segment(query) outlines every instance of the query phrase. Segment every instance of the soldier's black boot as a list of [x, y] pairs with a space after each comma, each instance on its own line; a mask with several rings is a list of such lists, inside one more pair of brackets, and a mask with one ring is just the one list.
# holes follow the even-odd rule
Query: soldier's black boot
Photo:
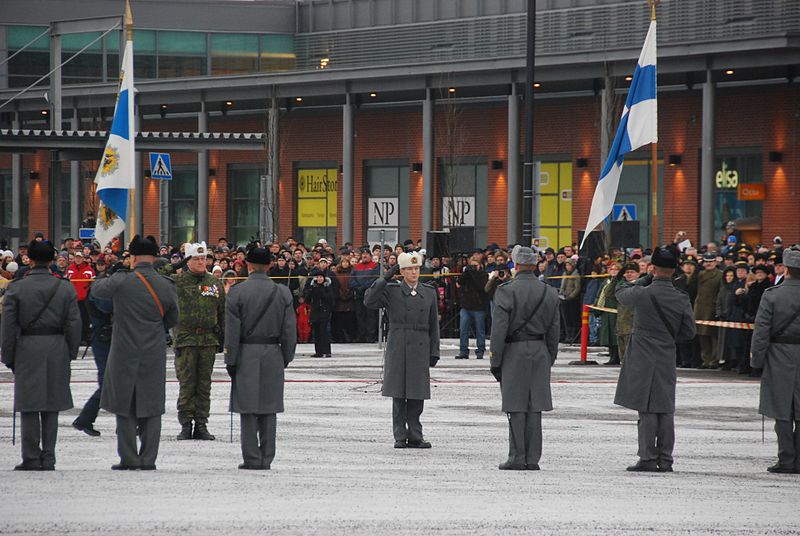
[[209, 433], [205, 423], [195, 423], [194, 430], [193, 439], [198, 440], [202, 440], [211, 441], [215, 440], [215, 436]]
[[188, 422], [182, 424], [181, 432], [177, 436], [177, 440], [192, 440], [192, 422]]

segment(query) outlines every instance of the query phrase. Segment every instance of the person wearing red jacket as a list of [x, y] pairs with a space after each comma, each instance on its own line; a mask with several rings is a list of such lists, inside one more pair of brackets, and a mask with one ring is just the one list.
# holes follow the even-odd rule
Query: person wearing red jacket
[[94, 270], [90, 264], [86, 262], [82, 251], [78, 250], [74, 253], [74, 262], [67, 269], [65, 277], [71, 281], [77, 293], [78, 305], [82, 322], [82, 344], [87, 344], [90, 325], [87, 306], [85, 301], [87, 297], [91, 281], [95, 276]]

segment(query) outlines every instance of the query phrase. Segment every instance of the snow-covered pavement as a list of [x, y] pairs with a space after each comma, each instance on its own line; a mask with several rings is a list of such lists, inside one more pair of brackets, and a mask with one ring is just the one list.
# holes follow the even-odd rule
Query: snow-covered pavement
[[770, 475], [764, 470], [774, 462], [777, 447], [769, 420], [762, 444], [762, 420], [757, 414], [758, 382], [720, 371], [679, 371], [675, 474], [629, 474], [624, 468], [636, 460], [636, 413], [612, 405], [618, 367], [572, 367], [566, 363], [577, 358], [577, 348], [563, 349], [553, 373], [554, 411], [544, 415], [544, 451], [539, 472], [503, 472], [496, 469], [507, 453], [507, 420], [500, 410], [500, 392], [488, 370], [488, 360], [455, 361], [456, 341], [443, 341], [443, 358], [433, 372], [432, 400], [427, 403], [421, 420], [432, 450], [393, 450], [390, 400], [380, 396], [381, 352], [372, 345], [334, 345], [332, 359], [310, 359], [313, 347], [301, 344], [296, 361], [287, 369], [286, 412], [278, 417], [278, 452], [270, 472], [239, 471], [238, 416], [234, 419], [232, 444], [227, 400], [230, 386], [220, 357], [215, 367], [210, 431], [218, 436], [216, 442], [179, 441], [175, 404], [178, 388], [170, 360], [161, 446], [157, 472], [111, 472], [110, 465], [117, 462], [113, 416], [102, 411], [96, 426], [103, 436], [92, 439], [69, 426], [94, 388], [95, 368], [90, 358], [74, 362], [72, 392], [77, 408], [61, 414], [56, 472], [32, 473], [11, 471], [19, 459], [19, 445], [11, 447], [12, 375], [4, 369], [0, 374], [0, 534], [346, 534], [350, 535], [516, 533], [559, 534], [800, 534], [800, 475]]

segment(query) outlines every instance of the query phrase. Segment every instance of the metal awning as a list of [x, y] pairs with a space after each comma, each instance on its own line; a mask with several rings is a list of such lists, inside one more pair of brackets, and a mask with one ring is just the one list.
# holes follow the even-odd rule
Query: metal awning
[[[266, 137], [263, 133], [207, 133], [185, 132], [139, 132], [135, 138], [136, 149], [142, 151], [165, 151], [236, 150], [257, 151], [265, 149]], [[0, 151], [11, 152], [18, 150], [26, 152], [32, 149], [66, 150], [81, 149], [96, 149], [98, 160], [108, 138], [108, 131], [100, 130], [65, 130], [61, 131], [28, 129], [0, 129]]]

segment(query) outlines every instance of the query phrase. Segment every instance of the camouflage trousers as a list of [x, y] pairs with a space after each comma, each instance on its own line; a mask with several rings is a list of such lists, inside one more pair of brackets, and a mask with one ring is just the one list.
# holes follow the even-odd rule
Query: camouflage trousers
[[176, 374], [180, 384], [179, 396], [177, 401], [178, 419], [181, 424], [189, 423], [193, 420], [197, 423], [207, 424], [210, 411], [211, 379], [215, 358], [216, 346], [188, 346], [176, 348], [175, 366]]

